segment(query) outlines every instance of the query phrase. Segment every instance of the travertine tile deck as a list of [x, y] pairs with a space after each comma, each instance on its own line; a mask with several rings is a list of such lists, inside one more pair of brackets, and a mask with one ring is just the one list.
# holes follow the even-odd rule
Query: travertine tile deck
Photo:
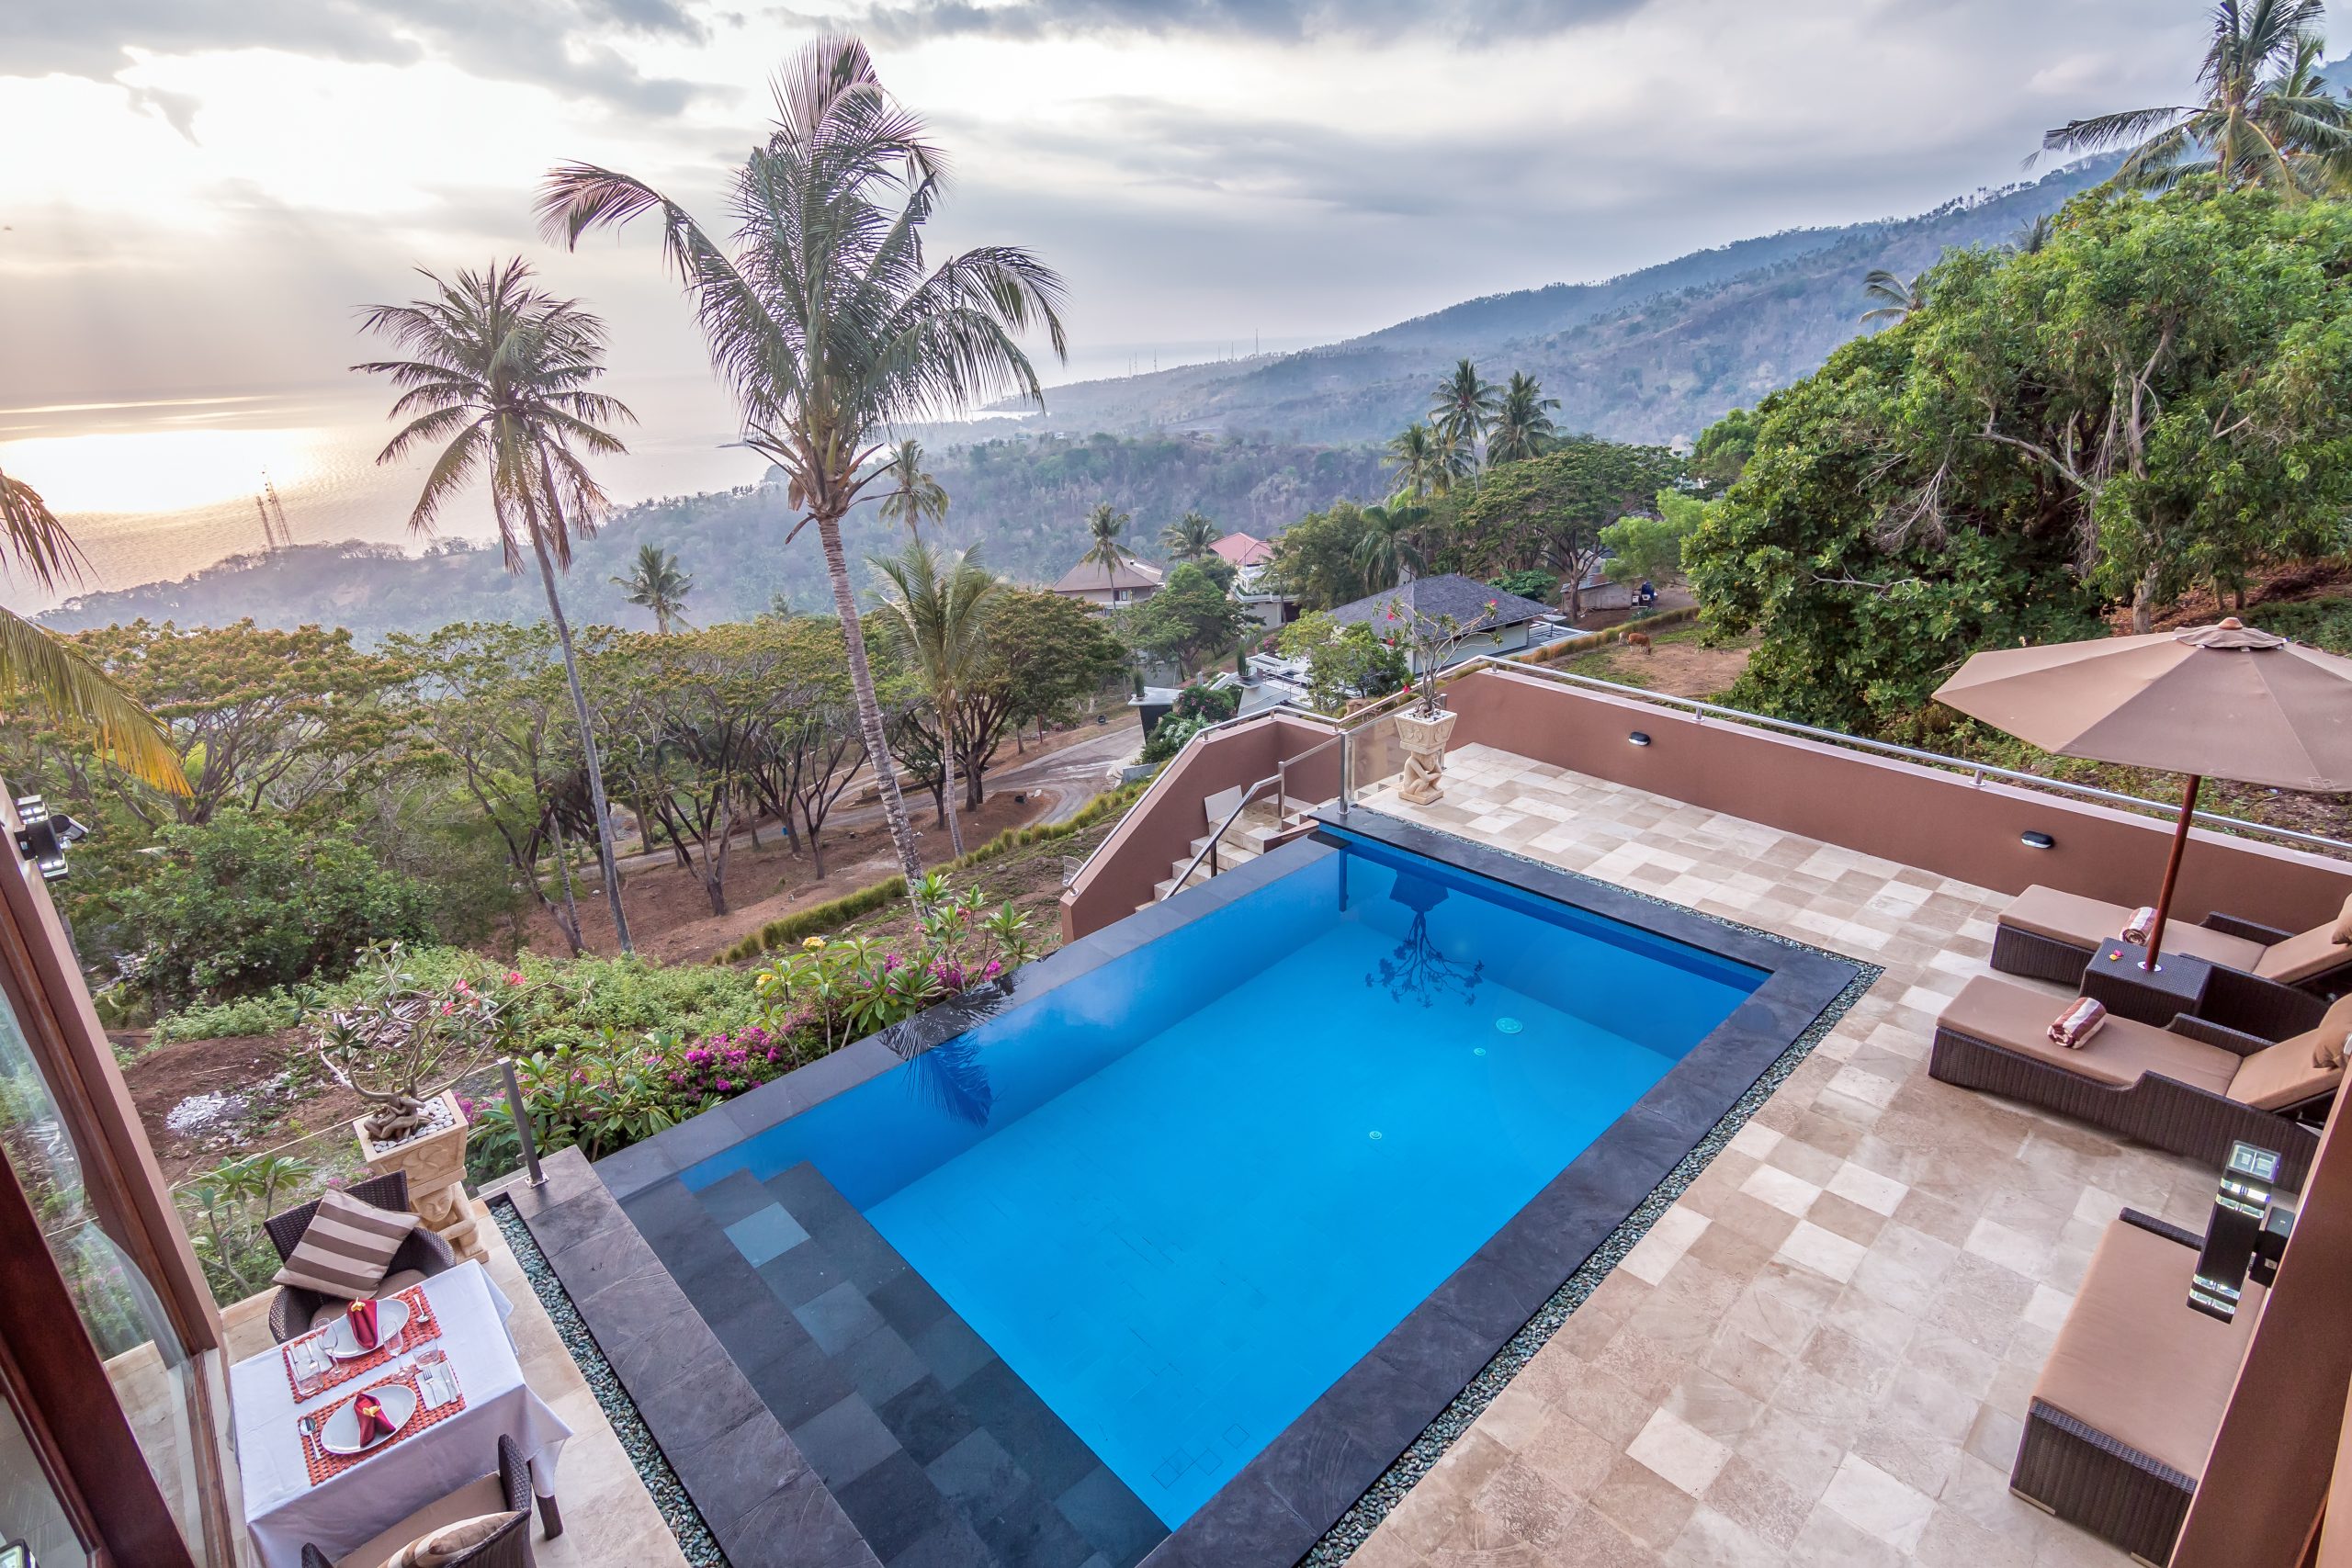
[[1354, 1556], [1355, 1568], [1615, 1568], [1654, 1564], [1924, 1564], [1933, 1568], [2123, 1563], [2118, 1551], [2009, 1495], [2006, 1483], [2030, 1390], [2102, 1228], [2125, 1204], [2200, 1227], [2213, 1193], [2214, 1173], [2095, 1131], [1928, 1079], [1926, 1065], [1934, 1014], [1985, 962], [2003, 895], [1476, 745], [1448, 756], [1445, 800], [1414, 808], [1383, 792], [1363, 805], [1883, 965], [1886, 974]]

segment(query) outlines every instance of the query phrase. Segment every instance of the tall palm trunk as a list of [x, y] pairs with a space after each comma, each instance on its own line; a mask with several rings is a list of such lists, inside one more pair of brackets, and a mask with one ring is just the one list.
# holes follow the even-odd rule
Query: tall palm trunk
[[922, 869], [915, 837], [886, 741], [883, 717], [875, 690], [840, 532], [838, 513], [818, 513], [814, 517], [842, 628], [861, 732], [893, 841], [910, 895], [922, 880]]
[[942, 749], [943, 800], [954, 854], [960, 858], [965, 851], [956, 803], [956, 750], [953, 722], [956, 702], [952, 689], [935, 698], [938, 709]]
[[562, 655], [568, 684], [581, 737], [596, 828], [599, 861], [620, 953], [634, 953], [626, 917], [594, 728], [578, 669], [571, 633], [561, 607], [553, 568], [537, 518], [530, 518], [532, 544]]

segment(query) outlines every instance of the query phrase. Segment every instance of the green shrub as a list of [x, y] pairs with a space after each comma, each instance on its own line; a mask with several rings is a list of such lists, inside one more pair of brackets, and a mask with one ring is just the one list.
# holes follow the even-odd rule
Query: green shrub
[[[724, 966], [745, 962], [771, 951], [798, 943], [810, 935], [828, 935], [854, 919], [899, 901], [905, 894], [904, 880], [894, 877], [767, 924], [718, 954], [714, 962]], [[1012, 850], [1069, 838], [1125, 811], [1149, 787], [1147, 780], [1099, 794], [1066, 822], [1008, 829], [952, 863], [950, 869], [967, 869], [999, 857]]]
[[1519, 570], [1501, 573], [1489, 581], [1489, 585], [1500, 592], [1548, 604], [1558, 592], [1560, 580], [1555, 572], [1533, 570]]
[[385, 869], [368, 851], [339, 833], [300, 834], [284, 821], [229, 811], [200, 827], [174, 826], [162, 833], [160, 865], [124, 898], [125, 916], [148, 954], [142, 978], [160, 1004], [250, 996], [312, 978], [336, 978], [348, 972], [356, 953], [380, 942], [429, 940], [433, 897], [424, 884]]

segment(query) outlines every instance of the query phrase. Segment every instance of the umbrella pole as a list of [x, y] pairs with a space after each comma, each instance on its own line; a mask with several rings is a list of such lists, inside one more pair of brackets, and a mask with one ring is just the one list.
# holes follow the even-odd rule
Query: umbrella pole
[[2161, 969], [2161, 942], [2176, 886], [2177, 875], [2201, 786], [2201, 776], [2188, 775], [2184, 797], [2170, 851], [2153, 924], [2149, 932], [2145, 954], [2140, 964], [2143, 970], [2154, 972]]

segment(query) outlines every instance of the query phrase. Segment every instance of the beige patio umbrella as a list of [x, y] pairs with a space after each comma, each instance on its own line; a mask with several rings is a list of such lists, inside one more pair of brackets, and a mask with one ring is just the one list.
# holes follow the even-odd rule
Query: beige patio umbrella
[[2352, 661], [2252, 628], [2232, 616], [2216, 625], [2173, 632], [1977, 653], [1934, 694], [1939, 700], [2052, 752], [2188, 774], [2187, 787], [2142, 965], [2156, 959], [2201, 784], [2207, 776], [2304, 791], [2352, 791]]

